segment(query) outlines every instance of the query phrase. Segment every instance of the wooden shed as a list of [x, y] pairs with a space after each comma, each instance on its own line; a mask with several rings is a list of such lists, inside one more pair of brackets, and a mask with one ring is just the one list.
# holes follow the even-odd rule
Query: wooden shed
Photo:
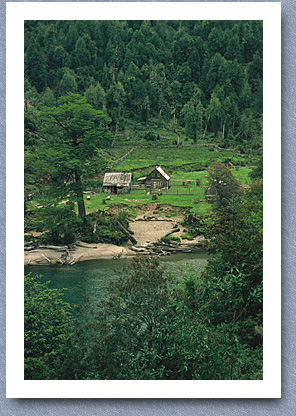
[[122, 172], [107, 172], [109, 173], [105, 173], [103, 184], [103, 192], [111, 193], [116, 194], [123, 194], [128, 193], [131, 191], [132, 181], [132, 173]]
[[154, 170], [144, 178], [141, 178], [145, 184], [145, 187], [149, 189], [169, 189], [170, 187], [170, 177], [160, 166], [156, 166]]

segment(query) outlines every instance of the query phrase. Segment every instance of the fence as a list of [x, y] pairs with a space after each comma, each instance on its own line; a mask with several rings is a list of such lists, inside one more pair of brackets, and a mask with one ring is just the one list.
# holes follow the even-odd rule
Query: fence
[[156, 193], [156, 194], [160, 193], [166, 195], [173, 195], [177, 196], [184, 195], [184, 196], [189, 195], [196, 195], [196, 191], [194, 189], [190, 188], [185, 188], [179, 187], [177, 188], [171, 188], [167, 190], [165, 189], [156, 190], [152, 190], [152, 193]]
[[[151, 194], [162, 195], [183, 196], [194, 196], [199, 197], [200, 195], [200, 189], [202, 189], [203, 194], [204, 192], [205, 186], [198, 186], [200, 187], [195, 186], [185, 187], [181, 185], [175, 185], [173, 186], [169, 189], [156, 189], [152, 188], [150, 189], [146, 189], [145, 186], [141, 185], [133, 185], [132, 188], [133, 191], [139, 191], [148, 192]], [[198, 188], [199, 192], [196, 192]]]
[[111, 169], [118, 165], [120, 163], [127, 158], [130, 154], [132, 152], [135, 150], [135, 146], [134, 148], [130, 149], [127, 153], [120, 158], [116, 160], [113, 164], [108, 167], [108, 169]]

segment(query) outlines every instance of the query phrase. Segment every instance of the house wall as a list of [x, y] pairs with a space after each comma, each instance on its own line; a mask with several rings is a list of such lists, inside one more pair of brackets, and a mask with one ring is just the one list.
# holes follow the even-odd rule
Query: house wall
[[126, 194], [130, 192], [131, 188], [129, 186], [125, 186], [123, 187], [117, 187], [117, 194]]
[[103, 192], [117, 194], [126, 194], [130, 192], [131, 188], [130, 186], [116, 187], [116, 191], [114, 190], [115, 186], [104, 186], [103, 188]]
[[104, 186], [103, 188], [103, 192], [107, 193], [111, 193], [111, 187], [107, 186]]
[[159, 172], [155, 170], [148, 175], [145, 182], [146, 188], [159, 189], [169, 189], [170, 185], [170, 181], [165, 179]]

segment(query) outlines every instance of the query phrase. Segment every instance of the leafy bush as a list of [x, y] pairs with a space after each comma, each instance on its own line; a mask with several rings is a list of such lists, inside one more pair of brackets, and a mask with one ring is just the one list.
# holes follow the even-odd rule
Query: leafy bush
[[79, 307], [79, 321], [82, 325], [77, 334], [77, 341], [73, 340], [73, 345], [79, 345], [74, 355], [70, 354], [66, 357], [66, 365], [78, 373], [71, 374], [71, 378], [104, 379], [198, 379], [262, 379], [262, 344], [250, 345], [244, 335], [248, 333], [250, 343], [257, 337], [260, 341], [260, 323], [255, 323], [242, 313], [249, 312], [250, 301], [256, 296], [260, 300], [261, 294], [249, 293], [245, 290], [246, 278], [240, 271], [235, 269], [225, 273], [221, 278], [210, 278], [206, 273], [198, 278], [193, 272], [186, 275], [178, 286], [176, 281], [167, 279], [157, 259], [153, 258], [136, 258], [129, 265], [109, 287], [110, 296], [103, 300], [93, 311], [87, 301]]
[[211, 216], [207, 215], [201, 216], [196, 216], [191, 213], [190, 213], [185, 216], [183, 223], [183, 225], [187, 227], [188, 231], [186, 232], [193, 238], [194, 238], [200, 235], [204, 235], [206, 237], [208, 233], [210, 227], [212, 223], [212, 219]]
[[56, 289], [49, 289], [49, 280], [43, 284], [41, 276], [29, 274], [25, 276], [24, 285], [24, 326], [25, 332], [24, 336], [25, 366], [25, 379], [30, 380], [39, 379], [55, 379], [61, 376], [60, 370], [63, 359], [66, 353], [68, 343], [74, 332], [74, 322], [71, 310], [70, 305], [62, 301], [63, 291]]
[[132, 261], [127, 268], [122, 271], [117, 280], [111, 283], [109, 287], [110, 296], [99, 303], [97, 310], [91, 311], [88, 303], [82, 304], [79, 310], [84, 321], [87, 334], [93, 334], [89, 339], [89, 343], [81, 352], [82, 356], [79, 358], [79, 362], [86, 362], [86, 368], [83, 374], [93, 372], [92, 378], [105, 379], [154, 379], [161, 378], [163, 373], [163, 366], [160, 359], [164, 354], [164, 345], [167, 334], [167, 329], [165, 323], [167, 319], [169, 296], [168, 282], [156, 258], [137, 258]]
[[182, 239], [186, 239], [190, 241], [192, 241], [194, 239], [193, 235], [191, 235], [188, 231], [184, 231], [181, 236]]
[[92, 214], [87, 216], [88, 223], [84, 228], [82, 233], [81, 240], [88, 243], [108, 243], [113, 244], [120, 245], [128, 241], [128, 234], [123, 229], [128, 230], [129, 223], [128, 220], [128, 212], [122, 211], [117, 215], [108, 214], [102, 211], [96, 214]]
[[144, 136], [144, 139], [148, 141], [155, 141], [160, 140], [160, 138], [159, 134], [155, 134], [151, 132], [146, 132]]
[[227, 168], [224, 164], [220, 163], [214, 163], [209, 167], [208, 172], [209, 194], [212, 195], [214, 204], [216, 209], [224, 213], [224, 215], [231, 215], [237, 210], [241, 200], [243, 192], [239, 182], [235, 178], [232, 174], [229, 168]]
[[176, 242], [177, 243], [181, 242], [181, 239], [178, 237], [172, 235], [168, 235], [163, 237], [162, 236], [161, 241], [167, 244], [174, 243]]
[[55, 206], [48, 206], [35, 211], [35, 223], [36, 231], [44, 232], [39, 238], [40, 242], [45, 244], [62, 245], [70, 245], [74, 243], [78, 232], [82, 224], [82, 220], [78, 218], [73, 209], [73, 205], [69, 203]]

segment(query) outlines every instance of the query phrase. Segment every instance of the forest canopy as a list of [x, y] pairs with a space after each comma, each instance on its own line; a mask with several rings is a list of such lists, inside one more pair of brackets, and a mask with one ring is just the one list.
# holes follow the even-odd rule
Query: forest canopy
[[188, 139], [195, 141], [212, 134], [223, 146], [236, 145], [241, 151], [261, 147], [262, 126], [263, 56], [263, 30], [262, 21], [25, 21], [25, 108], [55, 105], [58, 98], [70, 92], [85, 95], [86, 99], [95, 109], [105, 112], [111, 119], [111, 127], [113, 134], [124, 129], [126, 120], [133, 120], [144, 123], [149, 120], [160, 119], [174, 130], [183, 129]]

